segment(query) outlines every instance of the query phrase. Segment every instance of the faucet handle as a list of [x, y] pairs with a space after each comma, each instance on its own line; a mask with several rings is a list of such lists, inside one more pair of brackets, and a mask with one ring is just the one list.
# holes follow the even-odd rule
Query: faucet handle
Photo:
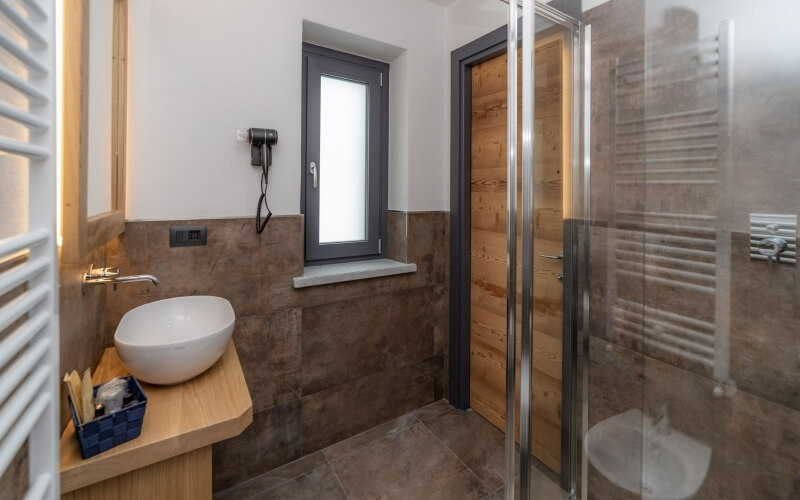
[[119, 275], [120, 271], [119, 267], [107, 267], [102, 269], [101, 270], [101, 276], [104, 277], [112, 277], [117, 276]]
[[87, 274], [85, 275], [89, 278], [101, 278], [114, 277], [119, 275], [119, 267], [115, 267], [95, 268], [92, 264]]

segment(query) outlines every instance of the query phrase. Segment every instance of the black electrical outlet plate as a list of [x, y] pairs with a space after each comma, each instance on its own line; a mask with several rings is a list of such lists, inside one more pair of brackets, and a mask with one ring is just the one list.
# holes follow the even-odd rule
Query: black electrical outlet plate
[[170, 226], [170, 247], [202, 246], [207, 244], [207, 229], [205, 225], [186, 225], [184, 226]]

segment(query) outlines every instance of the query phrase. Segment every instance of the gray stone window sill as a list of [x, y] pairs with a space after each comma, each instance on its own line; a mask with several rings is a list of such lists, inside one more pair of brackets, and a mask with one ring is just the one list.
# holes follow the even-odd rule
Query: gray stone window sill
[[417, 266], [413, 263], [404, 263], [388, 259], [377, 259], [372, 260], [304, 267], [303, 276], [293, 277], [293, 288], [301, 288], [387, 276], [417, 272]]

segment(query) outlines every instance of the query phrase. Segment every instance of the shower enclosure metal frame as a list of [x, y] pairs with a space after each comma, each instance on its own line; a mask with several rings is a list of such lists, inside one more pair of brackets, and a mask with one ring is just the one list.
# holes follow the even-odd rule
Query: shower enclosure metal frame
[[[572, 36], [572, 107], [572, 185], [563, 187], [574, 191], [571, 197], [577, 215], [580, 192], [588, 189], [588, 181], [578, 178], [583, 166], [583, 178], [588, 180], [588, 152], [580, 146], [588, 139], [588, 119], [582, 116], [588, 93], [580, 90], [581, 80], [589, 77], [581, 70], [582, 36], [583, 28], [579, 21], [544, 3], [525, 0], [524, 19], [517, 17], [517, 5], [524, 5], [521, 0], [509, 5], [509, 24], [453, 52], [451, 64], [451, 267], [449, 399], [454, 406], [464, 409], [469, 407], [470, 198], [470, 101], [470, 68], [503, 53], [516, 53], [521, 29], [524, 47], [533, 47], [535, 33], [525, 26], [533, 27], [536, 15], [568, 30]], [[533, 248], [534, 100], [534, 84], [535, 50], [523, 54], [523, 258], [523, 327], [521, 339], [521, 388], [520, 471], [521, 499], [529, 498], [531, 489], [530, 460], [532, 449], [531, 405], [533, 276], [532, 269]], [[583, 301], [584, 323], [588, 317], [588, 301], [578, 298], [579, 280], [585, 289], [588, 273], [585, 266], [578, 266], [579, 228], [588, 231], [588, 224], [581, 224], [573, 218], [565, 221], [564, 246], [564, 311], [562, 355], [563, 359], [561, 485], [572, 497], [576, 492], [578, 468], [578, 304]], [[508, 271], [506, 393], [506, 457], [505, 494], [507, 498], [514, 498], [515, 460], [515, 421], [516, 275], [515, 271], [516, 253], [516, 113], [508, 113], [507, 146]], [[516, 110], [516, 58], [509, 57], [508, 110]], [[589, 221], [589, 205], [585, 202], [582, 219]]]
[[[532, 415], [533, 285], [534, 205], [535, 144], [534, 123], [535, 101], [535, 30], [535, 17], [539, 15], [570, 30], [573, 35], [573, 65], [580, 60], [578, 49], [580, 45], [580, 23], [557, 10], [533, 0], [522, 0], [523, 49], [522, 68], [522, 261], [522, 279], [520, 409], [520, 499], [527, 500], [534, 494], [531, 473], [532, 444], [533, 440]], [[563, 333], [562, 366], [565, 375], [562, 380], [562, 473], [562, 487], [572, 496], [576, 492], [577, 443], [575, 411], [577, 356], [572, 357], [578, 331], [565, 328]], [[506, 471], [514, 470], [514, 411], [515, 390], [513, 386], [515, 366], [513, 353], [514, 339], [509, 328], [507, 346], [508, 355], [507, 372], [507, 405], [512, 410], [507, 412], [506, 427]], [[571, 275], [565, 276], [563, 325], [573, 326], [572, 318], [576, 316], [577, 296], [567, 294], [578, 290], [574, 271], [578, 261], [574, 259], [564, 267]], [[516, 121], [516, 89], [517, 57], [508, 57], [509, 86], [507, 119], [509, 132]], [[509, 181], [507, 187], [509, 195], [508, 215], [509, 221], [509, 240], [512, 233], [512, 220], [516, 221], [516, 207], [511, 204], [511, 193], [516, 191], [516, 183], [512, 184], [510, 172], [516, 170], [516, 149], [508, 146]], [[509, 53], [516, 53], [516, 38], [512, 20], [516, 18], [518, 1], [509, 2]], [[573, 133], [572, 142], [573, 173], [577, 173], [579, 165], [575, 161], [577, 151], [578, 135]], [[516, 266], [509, 253], [508, 279], [510, 284], [515, 280]], [[506, 496], [508, 500], [514, 499], [513, 482], [506, 479]], [[570, 238], [565, 242], [565, 256], [578, 257], [571, 247], [566, 244], [577, 240]], [[508, 298], [509, 303], [516, 301], [516, 288], [509, 285]], [[573, 102], [578, 95], [575, 77], [578, 72], [573, 71], [572, 96]], [[573, 117], [573, 127], [580, 123], [580, 114]], [[573, 114], [580, 113], [581, 106], [572, 106]], [[515, 324], [513, 315], [508, 321], [509, 325]], [[573, 184], [561, 189], [574, 189]]]

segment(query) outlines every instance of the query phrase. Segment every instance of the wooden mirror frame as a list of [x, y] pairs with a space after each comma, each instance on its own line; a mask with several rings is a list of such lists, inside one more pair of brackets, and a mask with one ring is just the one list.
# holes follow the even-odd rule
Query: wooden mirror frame
[[126, 112], [127, 88], [128, 0], [113, 0], [112, 84], [111, 173], [111, 211], [87, 217], [88, 164], [88, 120], [89, 0], [64, 0], [63, 58], [62, 219], [62, 241], [61, 262], [80, 262], [89, 254], [125, 231]]

